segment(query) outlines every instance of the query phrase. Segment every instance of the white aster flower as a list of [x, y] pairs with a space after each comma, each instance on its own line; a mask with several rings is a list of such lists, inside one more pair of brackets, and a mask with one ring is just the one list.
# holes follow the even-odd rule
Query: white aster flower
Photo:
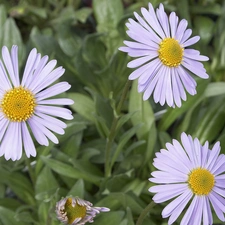
[[0, 60], [0, 137], [0, 156], [4, 155], [6, 160], [19, 160], [22, 155], [22, 149], [24, 148], [27, 157], [36, 156], [36, 150], [29, 131], [29, 127], [35, 138], [40, 145], [48, 146], [49, 142], [48, 139], [57, 144], [58, 140], [52, 131], [59, 134], [64, 134], [65, 123], [55, 117], [71, 120], [73, 117], [70, 110], [62, 107], [54, 106], [57, 105], [69, 105], [74, 104], [72, 100], [65, 98], [52, 99], [52, 97], [68, 90], [71, 86], [66, 82], [61, 82], [51, 85], [55, 81], [62, 76], [65, 71], [62, 67], [54, 68], [56, 65], [56, 60], [52, 60], [48, 62], [48, 56], [41, 57], [35, 48], [29, 54], [21, 81], [20, 80], [18, 69], [18, 46], [13, 46], [10, 53], [7, 47], [2, 47], [2, 61]]
[[106, 212], [110, 211], [110, 209], [105, 207], [94, 207], [91, 205], [93, 204], [88, 201], [81, 199], [77, 197], [66, 197], [68, 198], [64, 198], [58, 202], [57, 202], [56, 206], [56, 210], [57, 218], [62, 222], [65, 224], [78, 225], [83, 225], [87, 223], [87, 222], [92, 223], [94, 218], [98, 213], [102, 212]]
[[138, 57], [127, 64], [128, 68], [138, 68], [130, 74], [129, 79], [134, 80], [138, 78], [138, 92], [144, 92], [143, 99], [146, 100], [153, 94], [154, 101], [163, 105], [167, 103], [171, 108], [176, 106], [181, 107], [181, 98], [185, 101], [187, 100], [185, 89], [191, 95], [196, 95], [196, 82], [190, 74], [190, 72], [204, 79], [208, 79], [208, 74], [200, 61], [207, 61], [208, 57], [200, 55], [199, 51], [186, 48], [194, 44], [199, 41], [200, 37], [198, 35], [191, 38], [192, 30], [187, 28], [188, 23], [184, 18], [179, 22], [178, 18], [173, 11], [168, 18], [161, 3], [158, 9], [156, 9], [156, 14], [151, 3], [149, 3], [149, 10], [142, 8], [141, 11], [143, 18], [134, 11], [134, 15], [137, 21], [130, 19], [126, 25], [128, 29], [127, 34], [134, 41], [124, 41], [125, 47], [120, 47], [119, 50], [127, 52], [130, 57]]
[[157, 184], [159, 184], [150, 188], [149, 191], [156, 194], [153, 198], [154, 202], [161, 203], [169, 200], [173, 200], [162, 210], [162, 217], [165, 218], [169, 217], [168, 225], [169, 225], [175, 222], [182, 212], [185, 210], [185, 213], [181, 221], [180, 225], [200, 225], [203, 221], [203, 225], [213, 225], [213, 220], [211, 206], [220, 220], [225, 221], [224, 215], [225, 211], [225, 154], [220, 154], [220, 144], [218, 141], [213, 147], [211, 151], [209, 148], [209, 143], [207, 142], [202, 146], [197, 138], [193, 140], [191, 136], [184, 133], [182, 133], [181, 138], [182, 146], [177, 140], [173, 140], [173, 144], [167, 143], [166, 146], [167, 150], [163, 149], [158, 153], [156, 155], [153, 165], [159, 170], [152, 173], [153, 178], [148, 179], [152, 182]]

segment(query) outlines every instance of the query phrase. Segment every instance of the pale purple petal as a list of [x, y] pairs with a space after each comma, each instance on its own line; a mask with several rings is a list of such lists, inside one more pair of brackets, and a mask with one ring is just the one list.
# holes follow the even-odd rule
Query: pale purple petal
[[9, 120], [5, 118], [2, 118], [0, 121], [0, 128], [1, 126], [0, 133], [0, 142], [1, 142], [4, 135], [9, 124]]
[[178, 17], [176, 16], [175, 12], [172, 12], [169, 17], [170, 26], [171, 30], [170, 28], [171, 32], [171, 37], [174, 38], [177, 30], [178, 21]]
[[225, 210], [225, 208], [223, 204], [211, 193], [209, 195], [209, 199], [212, 205], [217, 216], [220, 220], [224, 222], [225, 220], [224, 214]]
[[16, 84], [16, 86], [19, 86], [20, 84], [19, 77], [19, 73], [18, 58], [18, 46], [14, 45], [15, 46], [12, 46], [11, 52], [11, 56], [13, 68], [15, 76]]
[[185, 225], [189, 224], [189, 222], [192, 216], [196, 205], [198, 200], [198, 196], [194, 196], [194, 197], [191, 203], [182, 219], [180, 225]]
[[177, 28], [176, 34], [175, 35], [175, 39], [179, 41], [180, 42], [183, 36], [188, 24], [186, 20], [184, 19], [182, 19], [179, 24]]
[[178, 70], [176, 67], [174, 70], [176, 82], [178, 87], [179, 91], [180, 94], [179, 94], [182, 100], [183, 99], [185, 102], [187, 98], [185, 91], [184, 90], [184, 89], [183, 85], [180, 79], [179, 72], [178, 74]]
[[6, 46], [3, 46], [2, 51], [2, 57], [5, 65], [8, 72], [8, 74], [12, 82], [14, 87], [18, 87], [19, 85], [18, 75], [17, 77], [15, 76], [19, 74], [18, 73], [18, 70], [15, 74], [14, 69], [16, 66], [18, 67], [18, 63], [17, 60], [15, 60], [15, 57], [17, 57], [17, 55], [14, 55], [15, 54], [17, 54], [17, 51], [14, 47], [12, 50], [13, 55], [15, 56], [13, 56], [14, 58], [16, 64], [17, 62], [17, 65], [14, 65], [13, 66], [13, 62], [8, 49]]
[[196, 43], [200, 40], [200, 37], [199, 36], [195, 36], [189, 39], [183, 43], [182, 44], [183, 47], [187, 47]]
[[[202, 61], [208, 61], [209, 59], [208, 57], [201, 55], [199, 54], [201, 53], [197, 54], [196, 54], [189, 50], [194, 50], [192, 49], [185, 49], [184, 52], [184, 57], [186, 57], [193, 60]], [[196, 52], [198, 52], [197, 50]]]
[[74, 101], [70, 99], [66, 98], [60, 98], [58, 99], [54, 99], [42, 100], [38, 101], [38, 104], [43, 105], [41, 104], [46, 105], [70, 105], [74, 104]]
[[38, 58], [37, 50], [35, 48], [33, 49], [32, 50], [29, 55], [26, 63], [24, 72], [22, 80], [21, 85], [24, 86], [29, 75], [33, 74], [34, 68], [35, 68], [35, 64], [40, 60], [40, 54]]
[[30, 85], [32, 85], [34, 79], [38, 79], [37, 78], [42, 70], [45, 66], [47, 62], [49, 57], [47, 56], [45, 56], [41, 58], [41, 56], [42, 55], [38, 54], [36, 55], [36, 59], [32, 68], [30, 69], [30, 73], [27, 74], [28, 77], [27, 78], [25, 81], [25, 85], [24, 86], [28, 88], [30, 88]]
[[[40, 132], [41, 132], [53, 142], [53, 143], [58, 144], [58, 140], [56, 136], [43, 125], [43, 120], [39, 119], [35, 116], [33, 116], [32, 119], [32, 123], [35, 127], [35, 129], [38, 128]], [[48, 122], [46, 126], [49, 125]], [[52, 125], [51, 128], [53, 129]]]
[[21, 157], [22, 151], [22, 149], [21, 140], [18, 139], [21, 139], [21, 131], [19, 131], [20, 127], [20, 124], [16, 122], [11, 122], [9, 124], [4, 137], [1, 143], [0, 149], [0, 153], [1, 157], [4, 153], [6, 161], [7, 160], [12, 159], [13, 161], [17, 160]]
[[32, 118], [32, 120], [33, 120], [37, 123], [38, 123], [51, 130], [55, 132], [56, 133], [61, 134], [61, 135], [65, 133], [65, 132], [62, 128], [58, 126], [53, 123], [49, 122], [48, 120], [44, 120], [43, 118], [38, 117], [34, 115]]
[[33, 123], [32, 117], [27, 121], [30, 127], [35, 138], [40, 145], [48, 146], [49, 144], [48, 140], [41, 130], [38, 126], [37, 127], [34, 121]]
[[163, 4], [160, 4], [159, 7], [160, 8], [156, 10], [156, 13], [159, 21], [162, 28], [165, 33], [166, 37], [170, 37], [169, 23], [167, 15], [164, 10], [164, 8]]
[[174, 209], [169, 219], [168, 223], [169, 225], [173, 223], [179, 216], [182, 212], [187, 204], [190, 200], [192, 196], [192, 192], [190, 190], [186, 190], [186, 194], [185, 196], [181, 196], [183, 197], [182, 200], [182, 202], [181, 200], [178, 206], [177, 204], [175, 211]]
[[133, 60], [127, 64], [127, 67], [131, 68], [135, 68], [141, 66], [143, 64], [144, 64], [149, 61], [157, 57], [158, 55], [158, 53], [156, 52], [154, 52], [150, 55], [141, 57], [137, 59]]
[[149, 36], [151, 36], [152, 41], [157, 42], [155, 43], [160, 43], [161, 40], [157, 34], [156, 36], [156, 34], [152, 29], [144, 20], [145, 19], [142, 19], [135, 11], [134, 14], [139, 23], [146, 29], [147, 29], [150, 34]]
[[[157, 59], [156, 59], [152, 61], [148, 63], [148, 64], [141, 67], [139, 68], [145, 68], [145, 71], [143, 71], [138, 81], [139, 84], [142, 85], [148, 85], [148, 84], [150, 81], [158, 71], [161, 65], [160, 61]], [[137, 68], [136, 72], [138, 70]]]
[[174, 68], [171, 68], [171, 72], [172, 84], [172, 91], [175, 104], [179, 107], [181, 107], [181, 100], [180, 93], [176, 78], [175, 75], [176, 77], [175, 73]]
[[73, 116], [71, 115], [71, 111], [65, 108], [58, 107], [52, 106], [36, 106], [35, 110], [38, 112], [39, 112], [50, 115], [57, 117], [59, 117], [69, 120], [73, 119]]
[[141, 43], [130, 41], [124, 41], [124, 44], [133, 49], [139, 49], [137, 50], [142, 49], [152, 50], [152, 47]]
[[166, 73], [167, 77], [165, 80], [166, 80], [166, 90], [165, 88], [166, 92], [165, 93], [166, 101], [168, 105], [168, 106], [172, 107], [173, 103], [174, 105], [173, 101], [172, 88], [172, 75], [174, 74], [171, 74], [171, 70], [169, 68]]
[[155, 88], [153, 95], [154, 100], [157, 104], [159, 102], [162, 97], [162, 94], [164, 97], [164, 93], [162, 93], [163, 85], [166, 78], [167, 80], [166, 75], [166, 68], [164, 67], [162, 67], [161, 73], [160, 77], [159, 75], [156, 76], [159, 76], [158, 81]]
[[43, 119], [48, 121], [54, 124], [59, 127], [63, 128], [64, 130], [67, 126], [66, 123], [65, 123], [62, 121], [58, 119], [48, 115], [38, 112], [35, 113], [35, 114], [40, 117], [43, 118]]
[[1, 90], [6, 91], [12, 88], [11, 82], [10, 81], [8, 77], [2, 62], [0, 59], [0, 75], [1, 73], [0, 80], [0, 86]]
[[44, 83], [44, 81], [49, 74], [54, 68], [56, 65], [57, 61], [56, 60], [52, 60], [50, 61], [46, 64], [46, 65], [40, 72], [38, 75], [39, 76], [34, 76], [32, 81], [29, 86], [29, 88], [33, 93], [37, 93], [35, 91], [36, 87], [38, 87], [43, 81]]
[[206, 170], [207, 168], [210, 172], [211, 170], [215, 165], [215, 163], [219, 155], [220, 151], [220, 142], [216, 142], [214, 146], [213, 147], [212, 151], [210, 153], [207, 164], [206, 165]]
[[157, 193], [153, 198], [154, 202], [159, 203], [164, 202], [173, 198], [181, 194], [187, 190], [187, 184], [170, 184], [168, 185], [160, 185], [154, 186], [149, 189], [149, 192], [156, 193]]
[[145, 83], [144, 88], [145, 92], [144, 90], [143, 100], [147, 100], [149, 98], [157, 84], [158, 80], [159, 80], [161, 71], [162, 71], [163, 67], [160, 67], [156, 74], [153, 74], [152, 79], [153, 80], [149, 80], [147, 86]]
[[165, 35], [160, 25], [155, 13], [153, 6], [149, 3], [149, 10], [148, 12], [145, 8], [141, 8], [141, 12], [143, 16], [147, 22], [153, 29], [161, 38], [165, 38]]
[[36, 150], [32, 139], [28, 130], [27, 126], [25, 122], [23, 122], [21, 123], [22, 131], [22, 136], [24, 148], [25, 152], [27, 157], [30, 158], [30, 156], [31, 156], [35, 157], [36, 155]]
[[49, 98], [56, 95], [60, 94], [68, 90], [69, 88], [70, 90], [71, 85], [67, 82], [60, 82], [40, 92], [35, 96], [37, 100], [38, 101]]
[[[191, 198], [193, 194], [190, 189], [186, 188], [180, 196], [176, 198], [165, 207], [162, 212], [162, 217], [165, 218], [170, 216], [174, 211], [178, 211], [178, 207], [179, 209], [179, 213], [177, 214], [180, 214], [183, 209], [187, 204], [188, 202]], [[170, 221], [173, 220], [172, 223], [176, 220], [179, 215], [176, 215], [176, 217], [173, 216], [174, 217], [170, 219]], [[171, 225], [171, 222], [170, 223]]]
[[192, 32], [192, 30], [191, 29], [187, 29], [184, 33], [184, 34], [180, 42], [181, 45], [183, 45], [184, 41], [185, 43], [187, 39], [191, 36]]

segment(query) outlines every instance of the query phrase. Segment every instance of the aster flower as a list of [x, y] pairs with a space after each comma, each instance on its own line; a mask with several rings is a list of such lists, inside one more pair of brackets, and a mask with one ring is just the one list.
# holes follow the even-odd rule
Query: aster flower
[[87, 222], [92, 223], [94, 218], [98, 213], [103, 212], [107, 212], [111, 210], [105, 207], [94, 207], [91, 205], [93, 204], [88, 201], [81, 199], [77, 197], [66, 197], [68, 198], [64, 198], [58, 202], [57, 201], [56, 208], [56, 213], [59, 220], [65, 224], [78, 225], [83, 225], [87, 223]]
[[200, 225], [202, 221], [204, 225], [213, 224], [212, 212], [210, 206], [210, 202], [216, 214], [221, 221], [225, 221], [224, 215], [225, 209], [225, 173], [225, 155], [223, 154], [219, 155], [220, 151], [220, 144], [218, 141], [213, 147], [211, 151], [209, 148], [209, 143], [207, 142], [202, 146], [197, 138], [193, 140], [191, 136], [184, 133], [182, 133], [181, 138], [182, 146], [177, 140], [173, 140], [173, 144], [167, 143], [166, 146], [167, 150], [163, 149], [158, 153], [156, 155], [153, 165], [159, 170], [152, 173], [153, 178], [148, 179], [152, 182], [157, 184], [159, 184], [150, 188], [149, 191], [156, 194], [153, 198], [154, 202], [161, 203], [171, 199], [174, 199], [162, 210], [162, 217], [165, 218], [169, 217], [168, 224], [172, 224], [181, 214], [189, 202], [190, 203], [180, 223], [182, 225], [193, 224]]
[[176, 106], [181, 107], [181, 99], [186, 100], [185, 88], [190, 95], [196, 95], [196, 82], [190, 74], [192, 73], [204, 79], [209, 77], [200, 61], [207, 61], [208, 57], [200, 55], [200, 51], [185, 48], [198, 42], [200, 38], [198, 35], [191, 38], [192, 30], [187, 28], [188, 23], [184, 18], [179, 22], [175, 12], [172, 12], [168, 18], [161, 3], [155, 14], [153, 6], [149, 2], [149, 10], [142, 8], [141, 11], [143, 18], [134, 11], [134, 15], [137, 21], [130, 19], [126, 25], [128, 29], [127, 34], [134, 41], [124, 41], [125, 47], [120, 47], [119, 50], [127, 52], [130, 57], [138, 57], [127, 64], [128, 68], [138, 68], [130, 74], [129, 79], [134, 80], [138, 78], [138, 92], [144, 92], [143, 96], [143, 100], [146, 100], [153, 94], [154, 101], [163, 105], [167, 103], [171, 108]]
[[29, 129], [32, 131], [33, 135], [39, 144], [42, 145], [48, 146], [49, 142], [48, 139], [57, 144], [58, 140], [52, 131], [58, 134], [64, 134], [64, 128], [66, 128], [66, 124], [60, 120], [53, 117], [58, 117], [69, 120], [73, 118], [69, 109], [51, 105], [68, 105], [73, 104], [72, 100], [65, 98], [52, 99], [50, 98], [68, 90], [71, 86], [66, 82], [61, 82], [51, 85], [55, 81], [62, 76], [65, 71], [62, 67], [54, 68], [56, 65], [56, 60], [52, 60], [48, 62], [48, 56], [41, 57], [35, 48], [29, 54], [21, 81], [20, 80], [18, 69], [18, 46], [12, 46], [11, 53], [5, 45], [2, 49], [2, 61], [0, 60], [0, 137], [0, 156], [4, 155], [6, 160], [19, 160], [22, 155], [22, 148], [24, 148], [27, 157], [36, 156], [36, 150], [30, 134]]

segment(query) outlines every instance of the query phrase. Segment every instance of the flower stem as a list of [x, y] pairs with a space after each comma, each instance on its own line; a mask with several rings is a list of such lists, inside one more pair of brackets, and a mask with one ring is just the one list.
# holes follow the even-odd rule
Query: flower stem
[[147, 206], [142, 212], [139, 217], [136, 223], [136, 225], [141, 225], [142, 224], [144, 219], [149, 212], [151, 208], [155, 205], [154, 201], [151, 201]]
[[121, 96], [120, 100], [116, 109], [116, 113], [114, 113], [114, 116], [112, 124], [110, 130], [107, 140], [106, 146], [105, 159], [105, 176], [108, 177], [111, 175], [110, 157], [110, 155], [112, 147], [113, 142], [116, 135], [116, 129], [119, 118], [119, 115], [122, 107], [125, 100], [131, 84], [131, 82], [132, 81], [128, 80], [125, 85]]

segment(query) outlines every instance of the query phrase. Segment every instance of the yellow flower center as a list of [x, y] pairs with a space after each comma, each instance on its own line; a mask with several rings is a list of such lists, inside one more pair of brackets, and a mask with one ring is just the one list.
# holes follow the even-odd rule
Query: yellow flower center
[[183, 52], [184, 50], [178, 42], [178, 41], [173, 38], [165, 38], [160, 42], [159, 47], [158, 54], [159, 52], [159, 58], [164, 65], [171, 67], [176, 67], [180, 65], [182, 61], [183, 57]]
[[68, 198], [65, 204], [65, 212], [67, 213], [66, 215], [68, 219], [68, 224], [72, 224], [75, 219], [80, 218], [84, 218], [86, 214], [86, 206], [79, 205], [77, 201], [76, 200], [76, 204], [73, 208], [72, 202], [72, 198]]
[[207, 169], [199, 168], [192, 170], [189, 176], [188, 180], [189, 186], [195, 195], [208, 195], [211, 191], [214, 186], [215, 182], [214, 175], [210, 173]]
[[36, 104], [34, 95], [28, 90], [22, 87], [17, 87], [10, 90], [5, 93], [2, 100], [0, 104], [1, 109], [5, 116], [11, 121], [16, 122], [20, 122], [25, 121], [31, 117], [33, 115]]

